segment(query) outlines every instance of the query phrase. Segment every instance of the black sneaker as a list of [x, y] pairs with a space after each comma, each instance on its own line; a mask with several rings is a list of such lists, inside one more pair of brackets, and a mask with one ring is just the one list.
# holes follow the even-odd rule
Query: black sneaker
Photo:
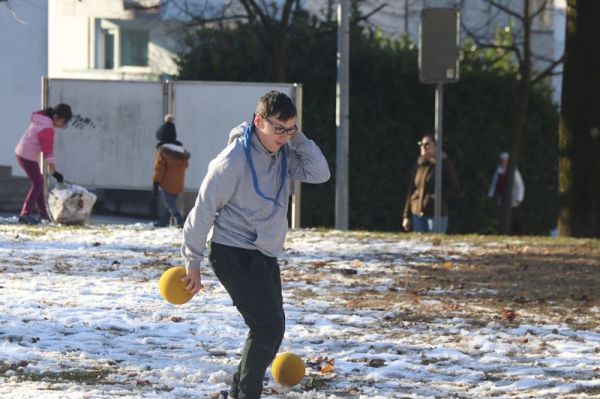
[[21, 224], [36, 225], [40, 223], [40, 221], [32, 216], [30, 215], [21, 215], [20, 217], [19, 215], [18, 222]]

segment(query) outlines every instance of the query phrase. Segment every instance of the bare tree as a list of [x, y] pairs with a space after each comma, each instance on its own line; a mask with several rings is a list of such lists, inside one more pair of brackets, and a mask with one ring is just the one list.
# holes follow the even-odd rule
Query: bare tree
[[12, 5], [13, 2], [8, 0], [0, 0], [0, 6], [2, 6], [2, 5], [7, 8], [12, 15], [15, 20], [24, 25], [28, 25], [29, 24], [27, 21], [20, 18], [13, 8]]
[[600, 48], [596, 41], [600, 36], [600, 1], [569, 0], [567, 4], [567, 17], [564, 72], [559, 132], [559, 205], [560, 209], [558, 221], [559, 231], [561, 236], [600, 237], [600, 114], [599, 110], [600, 98]]
[[[192, 0], [162, 0], [150, 5], [139, 4], [141, 8], [158, 5], [170, 7], [178, 12], [180, 17], [187, 21], [186, 28], [191, 28], [218, 24], [225, 28], [235, 21], [249, 24], [269, 58], [270, 80], [281, 82], [286, 80], [286, 68], [288, 45], [294, 19], [294, 12], [302, 10], [302, 2], [298, 0], [284, 0], [276, 2], [268, 2], [264, 0], [227, 0], [223, 2], [216, 2]], [[381, 3], [371, 6], [364, 0], [354, 0], [355, 8], [364, 3], [367, 12], [352, 19], [351, 24], [355, 24], [368, 21], [368, 19], [386, 7], [388, 3]], [[326, 0], [325, 18], [330, 18], [334, 15], [333, 10], [334, 4], [333, 0]], [[325, 28], [322, 33], [335, 33], [335, 29]]]
[[537, 55], [532, 50], [532, 32], [534, 25], [544, 12], [551, 10], [550, 1], [546, 0], [539, 1], [529, 0], [522, 0], [521, 9], [516, 9], [514, 1], [484, 0], [489, 9], [490, 20], [484, 25], [486, 29], [493, 24], [494, 20], [501, 16], [515, 22], [513, 41], [499, 43], [482, 38], [481, 34], [462, 23], [463, 29], [478, 47], [493, 49], [498, 53], [499, 57], [511, 57], [517, 65], [519, 79], [518, 84], [517, 105], [512, 128], [510, 134], [510, 156], [506, 174], [506, 183], [502, 203], [500, 231], [504, 234], [510, 234], [512, 214], [512, 199], [515, 169], [519, 162], [522, 138], [532, 87], [546, 77], [549, 77], [562, 62], [563, 58], [547, 61], [546, 66], [542, 71], [533, 71], [533, 65]]

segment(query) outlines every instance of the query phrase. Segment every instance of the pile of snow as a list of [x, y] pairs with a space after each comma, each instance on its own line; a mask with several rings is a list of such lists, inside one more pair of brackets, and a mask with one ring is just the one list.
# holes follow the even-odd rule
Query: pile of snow
[[81, 186], [73, 184], [63, 185], [53, 188], [49, 194], [49, 200], [48, 198], [50, 212], [55, 222], [66, 224], [86, 224], [90, 217], [92, 208], [96, 200], [97, 196]]

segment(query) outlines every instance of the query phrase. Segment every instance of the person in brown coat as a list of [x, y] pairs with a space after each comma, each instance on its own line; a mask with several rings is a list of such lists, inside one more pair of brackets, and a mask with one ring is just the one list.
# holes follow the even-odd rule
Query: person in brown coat
[[[435, 169], [436, 162], [435, 157], [436, 142], [433, 135], [426, 134], [419, 143], [420, 155], [411, 172], [403, 214], [402, 226], [404, 230], [418, 232], [434, 232]], [[442, 158], [442, 209], [441, 232], [446, 233], [448, 224], [448, 200], [458, 198], [460, 191], [458, 179], [452, 162], [448, 158], [444, 152]]]
[[177, 207], [177, 198], [180, 193], [184, 191], [185, 170], [187, 169], [190, 154], [176, 138], [176, 130], [173, 121], [173, 116], [169, 114], [165, 116], [165, 123], [157, 130], [156, 137], [158, 141], [156, 155], [154, 164], [153, 183], [153, 198], [157, 198], [160, 187], [161, 199], [161, 206], [159, 212], [159, 220], [153, 224], [156, 227], [164, 227], [168, 226], [171, 216], [175, 218], [178, 226], [183, 228], [184, 219]]

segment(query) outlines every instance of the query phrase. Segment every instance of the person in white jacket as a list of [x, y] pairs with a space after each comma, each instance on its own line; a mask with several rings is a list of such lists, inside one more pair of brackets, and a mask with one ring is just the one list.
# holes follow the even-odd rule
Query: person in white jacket
[[[487, 197], [494, 198], [499, 206], [501, 206], [506, 185], [506, 173], [508, 165], [509, 155], [507, 152], [502, 152], [499, 157], [499, 162], [493, 177]], [[525, 186], [521, 174], [517, 168], [515, 168], [515, 172], [514, 179], [511, 206], [514, 208], [520, 206], [524, 199], [525, 193]]]
[[[509, 156], [508, 152], [502, 152], [499, 157], [499, 162], [493, 177], [488, 194], [489, 197], [494, 199], [498, 207], [502, 207], [507, 178], [507, 172]], [[521, 234], [522, 230], [518, 215], [519, 211], [517, 210], [523, 201], [525, 194], [525, 186], [521, 174], [515, 166], [511, 203], [512, 209], [511, 226], [510, 230], [512, 234]]]

